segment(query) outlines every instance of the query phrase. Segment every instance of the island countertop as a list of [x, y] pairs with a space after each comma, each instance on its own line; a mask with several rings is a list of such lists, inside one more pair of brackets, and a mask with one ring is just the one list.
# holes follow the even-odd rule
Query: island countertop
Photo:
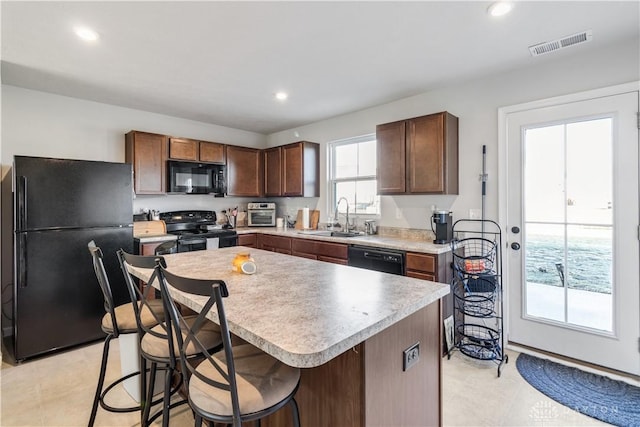
[[[168, 269], [176, 274], [192, 278], [225, 280], [230, 294], [224, 301], [229, 327], [232, 333], [263, 350], [290, 366], [307, 368], [319, 366], [408, 316], [437, 301], [449, 292], [449, 285], [301, 258], [240, 246], [234, 247], [165, 255]], [[237, 252], [249, 252], [257, 265], [257, 273], [249, 275], [232, 271], [231, 264]], [[177, 301], [198, 312], [207, 298], [184, 294], [174, 290], [173, 295]], [[132, 272], [144, 280], [149, 278], [151, 271], [132, 268]], [[218, 314], [210, 313], [209, 317], [216, 322]]]

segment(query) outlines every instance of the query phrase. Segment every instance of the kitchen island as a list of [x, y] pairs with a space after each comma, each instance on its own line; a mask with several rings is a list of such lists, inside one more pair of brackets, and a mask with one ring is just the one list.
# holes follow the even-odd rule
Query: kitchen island
[[[300, 408], [301, 423], [305, 426], [421, 426], [441, 424], [441, 374], [439, 344], [441, 340], [440, 299], [449, 292], [447, 285], [311, 260], [246, 247], [233, 247], [210, 251], [197, 251], [166, 256], [167, 266], [175, 274], [196, 278], [214, 278], [226, 281], [230, 295], [224, 302], [230, 330], [234, 335], [256, 346], [285, 363], [302, 369], [301, 385], [296, 395]], [[256, 275], [246, 275], [231, 271], [231, 262], [237, 253], [249, 250], [258, 267]], [[204, 304], [207, 298], [174, 292], [175, 300], [197, 312]], [[417, 362], [405, 371], [403, 352], [419, 342], [419, 356]], [[286, 425], [291, 416], [287, 413], [276, 414], [262, 425]], [[150, 278], [150, 270], [133, 270], [142, 280]], [[216, 322], [216, 314], [212, 312], [209, 317]]]

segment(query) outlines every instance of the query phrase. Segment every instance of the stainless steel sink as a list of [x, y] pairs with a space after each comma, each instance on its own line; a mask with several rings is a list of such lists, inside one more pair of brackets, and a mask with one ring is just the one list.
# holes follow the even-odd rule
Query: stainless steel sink
[[353, 232], [332, 231], [326, 230], [306, 230], [302, 231], [298, 231], [299, 234], [312, 235], [318, 236], [333, 237], [350, 237], [361, 236], [361, 233]]
[[352, 237], [359, 236], [363, 235], [361, 233], [353, 232], [346, 232], [336, 231], [332, 231], [330, 235], [333, 237]]

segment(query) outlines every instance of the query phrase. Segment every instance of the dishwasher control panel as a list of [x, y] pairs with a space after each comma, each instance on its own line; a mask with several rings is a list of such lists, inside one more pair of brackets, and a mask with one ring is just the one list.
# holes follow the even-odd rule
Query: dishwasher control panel
[[348, 265], [361, 268], [388, 273], [400, 275], [404, 275], [404, 265], [405, 253], [401, 251], [396, 251], [367, 247], [354, 245], [348, 247]]

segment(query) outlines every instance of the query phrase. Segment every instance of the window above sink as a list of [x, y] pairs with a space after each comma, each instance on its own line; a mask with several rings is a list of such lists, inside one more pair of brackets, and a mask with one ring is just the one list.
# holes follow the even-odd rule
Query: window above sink
[[[350, 218], [354, 218], [360, 215], [380, 215], [380, 198], [377, 194], [376, 167], [376, 134], [365, 135], [365, 136], [336, 141], [329, 144], [329, 150], [328, 209], [331, 216], [336, 210], [336, 203], [343, 197], [348, 201]], [[338, 222], [343, 222], [347, 207], [345, 203], [340, 203], [338, 207], [338, 213], [342, 215]]]

